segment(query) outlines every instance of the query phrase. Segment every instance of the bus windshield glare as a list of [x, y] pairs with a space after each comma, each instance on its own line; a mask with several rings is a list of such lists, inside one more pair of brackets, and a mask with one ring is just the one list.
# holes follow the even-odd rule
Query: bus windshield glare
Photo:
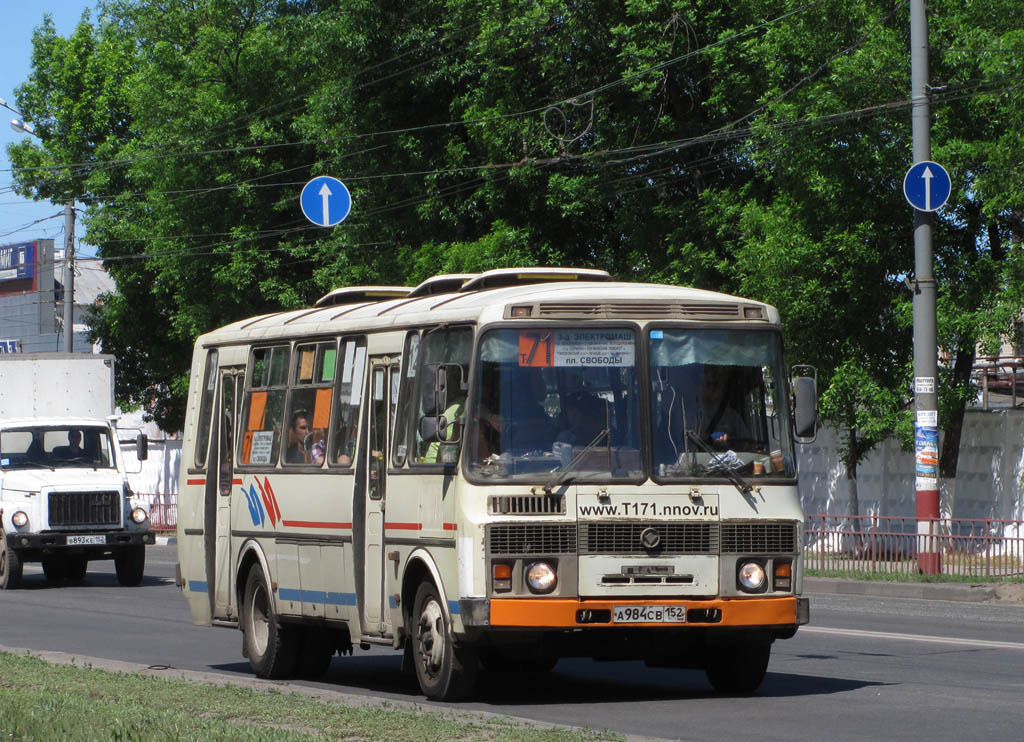
[[[795, 476], [779, 334], [753, 330], [665, 328], [648, 330], [649, 379], [639, 363], [636, 332], [628, 327], [497, 329], [487, 331], [479, 340], [475, 403], [467, 420], [466, 443], [469, 474], [480, 481], [560, 484], [571, 481], [640, 481], [650, 474], [660, 480], [721, 479], [732, 474], [755, 478]], [[647, 385], [650, 413], [641, 423], [639, 388]], [[654, 472], [645, 472], [644, 445], [651, 445]]]

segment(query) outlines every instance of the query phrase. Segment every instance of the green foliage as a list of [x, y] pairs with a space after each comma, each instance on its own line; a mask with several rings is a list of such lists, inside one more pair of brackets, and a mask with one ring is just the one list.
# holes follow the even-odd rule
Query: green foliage
[[[846, 464], [852, 467], [888, 432], [908, 425], [911, 296], [903, 284], [913, 271], [912, 213], [899, 191], [911, 155], [907, 5], [886, 0], [824, 0], [818, 3], [696, 0], [371, 2], [367, 0], [107, 0], [65, 40], [45, 21], [35, 36], [32, 76], [17, 90], [18, 105], [39, 128], [43, 146], [25, 140], [10, 150], [20, 192], [61, 201], [73, 196], [86, 206], [86, 239], [98, 249], [118, 287], [89, 318], [93, 336], [119, 357], [118, 400], [142, 405], [168, 430], [181, 426], [191, 345], [199, 333], [244, 316], [307, 304], [339, 284], [414, 283], [432, 274], [515, 265], [564, 264], [605, 268], [622, 278], [694, 285], [770, 301], [783, 313], [790, 362], [816, 364], [829, 420], [852, 437]], [[954, 196], [935, 227], [941, 345], [958, 359], [1012, 331], [1024, 305], [1019, 168], [1024, 107], [1016, 90], [1021, 71], [1019, 19], [1024, 0], [1002, 0], [998, 14], [949, 0], [932, 3], [934, 154], [954, 175]], [[350, 219], [331, 230], [311, 226], [298, 210], [300, 184], [323, 172], [342, 178], [354, 196]], [[944, 387], [942, 420], [955, 422], [972, 390], [960, 364]]]

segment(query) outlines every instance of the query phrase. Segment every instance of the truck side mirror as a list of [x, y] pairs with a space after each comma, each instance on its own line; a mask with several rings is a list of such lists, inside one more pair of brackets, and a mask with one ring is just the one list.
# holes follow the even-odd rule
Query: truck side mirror
[[[816, 371], [812, 367], [806, 366], [794, 367], [792, 382], [795, 406], [794, 423], [794, 435], [805, 442], [810, 442], [814, 440], [818, 424], [817, 394], [816, 387]], [[804, 373], [797, 376], [797, 369], [802, 371], [809, 370], [811, 375]]]
[[136, 440], [136, 445], [137, 459], [142, 462], [148, 458], [148, 439], [146, 435], [142, 433], [139, 433]]

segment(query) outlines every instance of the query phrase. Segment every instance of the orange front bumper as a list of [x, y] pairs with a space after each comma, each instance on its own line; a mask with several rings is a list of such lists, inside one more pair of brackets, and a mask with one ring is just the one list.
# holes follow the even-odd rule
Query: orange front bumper
[[721, 618], [713, 622], [702, 621], [698, 625], [742, 627], [794, 626], [797, 622], [797, 599], [793, 597], [751, 598], [700, 600], [636, 600], [606, 599], [596, 600], [491, 598], [490, 603], [490, 627], [567, 628], [605, 626], [635, 627], [644, 626], [664, 626], [681, 627], [681, 623], [643, 623], [613, 624], [609, 621], [600, 623], [589, 620], [580, 621], [578, 611], [611, 611], [614, 606], [637, 606], [660, 605], [686, 606], [687, 612], [716, 610], [721, 611]]

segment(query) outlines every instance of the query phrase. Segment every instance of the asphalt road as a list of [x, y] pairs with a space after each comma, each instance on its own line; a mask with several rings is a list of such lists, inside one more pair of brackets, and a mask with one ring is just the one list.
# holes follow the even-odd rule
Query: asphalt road
[[[795, 739], [850, 740], [1020, 740], [1024, 715], [1024, 606], [811, 594], [811, 623], [793, 639], [775, 644], [767, 678], [756, 697], [716, 697], [700, 671], [648, 669], [640, 663], [597, 663], [587, 660], [562, 660], [551, 674], [483, 675], [476, 700], [459, 706], [548, 722], [612, 730], [641, 737], [690, 740], [757, 739], [791, 742]], [[235, 630], [192, 626], [184, 599], [173, 583], [175, 553], [173, 545], [149, 549], [146, 580], [138, 589], [117, 587], [112, 563], [93, 563], [82, 587], [50, 587], [36, 565], [26, 565], [25, 589], [0, 593], [0, 645], [217, 673], [247, 679], [252, 676], [241, 654], [241, 634]], [[356, 694], [424, 703], [414, 682], [401, 674], [399, 654], [377, 648], [348, 657], [336, 657], [323, 683], [301, 683]]]

